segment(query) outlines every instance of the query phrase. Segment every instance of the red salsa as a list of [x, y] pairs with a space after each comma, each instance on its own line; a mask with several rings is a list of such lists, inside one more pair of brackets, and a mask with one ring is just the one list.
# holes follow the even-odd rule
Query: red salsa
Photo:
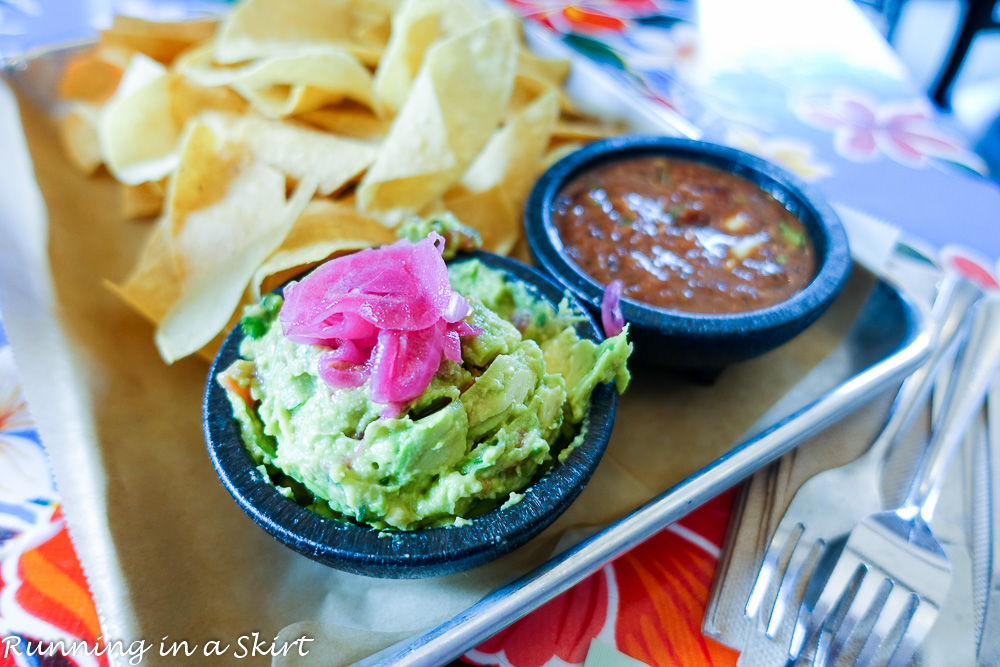
[[699, 313], [730, 313], [756, 310], [780, 303], [807, 286], [815, 274], [814, 250], [803, 224], [774, 198], [746, 179], [704, 164], [658, 155], [603, 164], [578, 176], [562, 189], [553, 205], [552, 216], [568, 254], [583, 270], [604, 285], [618, 278], [625, 284], [623, 295], [659, 307]]

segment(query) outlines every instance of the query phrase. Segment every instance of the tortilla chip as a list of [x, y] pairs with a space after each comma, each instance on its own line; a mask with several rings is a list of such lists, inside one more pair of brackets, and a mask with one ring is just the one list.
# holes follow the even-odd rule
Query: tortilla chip
[[171, 234], [168, 221], [162, 219], [151, 232], [142, 251], [138, 262], [132, 272], [121, 285], [107, 281], [105, 285], [145, 318], [155, 324], [159, 323], [177, 300], [180, 295], [183, 278], [173, 259]]
[[382, 50], [376, 45], [359, 42], [354, 34], [353, 2], [347, 0], [244, 0], [226, 17], [217, 34], [214, 53], [216, 62], [227, 64], [267, 57], [299, 54], [308, 49], [330, 47], [345, 49], [367, 64], [376, 64]]
[[521, 235], [521, 211], [537, 174], [538, 165], [547, 149], [552, 131], [559, 113], [558, 97], [555, 91], [550, 91], [525, 109], [496, 132], [462, 178], [459, 185], [446, 193], [444, 200], [446, 208], [451, 211], [464, 223], [476, 229], [482, 237], [484, 249], [504, 254], [511, 251]]
[[568, 118], [564, 117], [559, 119], [553, 131], [553, 136], [559, 139], [579, 141], [592, 141], [620, 134], [626, 129], [622, 123], [596, 121], [576, 118]]
[[521, 236], [521, 207], [515, 207], [500, 185], [481, 192], [471, 192], [459, 185], [444, 196], [444, 202], [447, 210], [451, 211], [461, 222], [479, 231], [482, 238], [484, 250], [501, 254], [508, 254]]
[[560, 107], [563, 111], [572, 111], [572, 104], [562, 87], [570, 71], [570, 64], [568, 60], [543, 58], [533, 53], [522, 44], [519, 48], [517, 70], [514, 86], [508, 107], [507, 118], [515, 115], [531, 104], [541, 96], [553, 91], [559, 95]]
[[299, 114], [295, 118], [318, 128], [334, 134], [365, 141], [373, 141], [383, 139], [388, 131], [391, 121], [379, 118], [369, 109], [353, 103], [348, 102], [334, 107], [328, 107]]
[[218, 20], [214, 18], [201, 19], [179, 22], [169, 22], [149, 21], [138, 18], [116, 15], [110, 29], [102, 31], [101, 38], [102, 44], [131, 50], [145, 55], [163, 64], [169, 64], [181, 53], [196, 43], [209, 39], [213, 36], [218, 25]]
[[223, 86], [206, 87], [198, 84], [182, 74], [171, 72], [168, 76], [168, 88], [170, 96], [170, 110], [175, 123], [178, 127], [182, 127], [192, 118], [206, 111], [221, 111], [233, 113], [245, 113], [249, 106], [245, 99], [230, 88]]
[[[486, 249], [505, 254], [523, 246], [520, 213], [534, 175], [580, 143], [619, 129], [580, 118], [562, 89], [570, 68], [566, 61], [540, 58], [522, 45], [514, 16], [479, 0], [243, 0], [217, 28], [212, 21], [166, 25], [120, 18], [104, 35], [100, 49], [72, 62], [59, 86], [62, 95], [85, 103], [60, 122], [68, 153], [81, 169], [96, 170], [102, 161], [125, 187], [122, 201], [128, 218], [162, 213], [132, 274], [112, 290], [158, 326], [156, 344], [167, 362], [192, 353], [211, 354], [240, 315], [235, 310], [277, 284], [334, 255], [394, 242], [392, 227], [406, 215], [451, 212], [480, 233]], [[354, 195], [341, 195], [360, 179]]]
[[329, 49], [324, 51], [304, 52], [300, 54], [261, 59], [233, 73], [232, 87], [250, 102], [255, 109], [264, 115], [276, 118], [317, 109], [340, 101], [346, 98], [370, 106], [372, 102], [372, 75], [358, 59], [346, 51]]
[[132, 58], [117, 90], [104, 106], [98, 119], [97, 132], [103, 161], [118, 181], [132, 185], [160, 179], [169, 174], [178, 164], [175, 149], [180, 132], [171, 112], [169, 78], [166, 68], [140, 53]]
[[565, 59], [548, 59], [539, 56], [521, 44], [518, 53], [517, 75], [545, 83], [554, 88], [558, 88], [564, 84], [570, 72], [570, 61]]
[[247, 146], [255, 158], [297, 180], [316, 179], [319, 194], [328, 195], [338, 191], [361, 174], [375, 159], [378, 149], [375, 145], [318, 131], [301, 124], [270, 120], [254, 116], [245, 116], [229, 120], [224, 132], [227, 138]]
[[214, 52], [214, 42], [209, 41], [195, 45], [178, 56], [172, 64], [172, 70], [187, 77], [196, 85], [210, 88], [230, 84], [236, 74], [245, 65], [223, 65], [215, 62], [213, 58]]
[[358, 200], [363, 211], [391, 212], [399, 217], [416, 210], [443, 193], [455, 182], [486, 142], [498, 124], [511, 92], [516, 62], [516, 31], [511, 17], [499, 16], [464, 33], [437, 42], [428, 52], [408, 97], [393, 123], [377, 158], [358, 188]]
[[349, 98], [368, 106], [372, 106], [372, 74], [351, 52], [333, 47], [313, 47], [275, 56], [263, 57], [249, 64], [237, 67], [220, 65], [213, 61], [211, 48], [199, 46], [183, 55], [178, 61], [177, 70], [198, 85], [207, 87], [230, 86], [252, 104], [257, 111], [271, 117], [280, 117], [311, 111]]
[[465, 32], [479, 26], [496, 18], [504, 17], [511, 20], [515, 41], [519, 41], [520, 31], [518, 20], [512, 13], [505, 9], [499, 8], [491, 2], [485, 2], [481, 0], [452, 0], [442, 15], [442, 27], [445, 35], [452, 36]]
[[188, 126], [180, 143], [178, 167], [169, 180], [166, 195], [166, 216], [172, 238], [177, 236], [192, 212], [208, 208], [223, 200], [234, 178], [241, 173], [246, 163], [251, 161], [249, 149], [235, 144], [226, 144], [223, 135], [215, 131], [204, 122], [197, 121]]
[[341, 200], [316, 199], [309, 203], [292, 227], [280, 248], [257, 269], [250, 284], [255, 298], [316, 264], [328, 259], [335, 254], [388, 244], [397, 240], [392, 232], [377, 221], [358, 212], [352, 197]]
[[[161, 321], [156, 334], [156, 343], [161, 355], [168, 363], [195, 352], [212, 341], [226, 325], [240, 301], [256, 269], [283, 241], [292, 225], [315, 192], [315, 180], [303, 180], [287, 202], [285, 175], [259, 161], [247, 159], [245, 149], [224, 140], [203, 123], [196, 123], [187, 134], [178, 175], [169, 188], [168, 224], [173, 238], [173, 258], [178, 272], [183, 279], [179, 297]], [[208, 182], [202, 180], [214, 172], [220, 174]]]
[[[169, 228], [164, 219], [153, 229], [147, 239], [138, 264], [121, 286], [106, 280], [103, 284], [143, 317], [155, 325], [162, 321], [181, 295], [183, 277], [178, 271], [173, 259]], [[206, 361], [211, 362], [229, 330], [238, 322], [242, 313], [242, 306], [250, 302], [249, 291], [246, 292], [224, 328], [207, 344], [196, 353]]]
[[390, 38], [392, 16], [401, 6], [401, 0], [352, 0], [352, 18], [351, 35], [356, 42], [383, 53]]
[[58, 94], [61, 99], [84, 101], [99, 105], [104, 103], [112, 96], [120, 82], [127, 62], [114, 62], [108, 58], [108, 50], [95, 48], [71, 58], [64, 67], [58, 86]]
[[535, 177], [536, 165], [545, 153], [559, 114], [558, 97], [555, 91], [550, 91], [525, 109], [496, 132], [462, 178], [461, 185], [471, 192], [480, 192], [499, 185], [515, 208], [520, 209], [529, 192]]
[[[378, 62], [375, 87], [376, 110], [383, 116], [391, 116], [399, 110], [422, 63], [426, 51], [434, 41], [441, 37], [458, 34], [492, 18], [496, 14], [492, 9], [478, 0], [405, 0], [395, 3], [397, 7], [391, 17], [391, 26], [387, 25], [387, 41], [383, 42], [384, 50]], [[368, 6], [379, 3], [367, 2]]]
[[584, 146], [585, 144], [581, 142], [560, 142], [550, 146], [548, 150], [538, 163], [536, 170], [535, 177], [539, 176], [546, 170], [564, 157], [569, 155]]
[[194, 353], [195, 357], [199, 358], [209, 364], [213, 362], [231, 330], [238, 325], [243, 316], [243, 312], [245, 307], [253, 303], [249, 289], [246, 289], [228, 322], [211, 341]]
[[537, 78], [525, 76], [518, 74], [515, 79], [513, 90], [509, 101], [505, 118], [510, 118], [518, 113], [542, 96], [550, 92], [555, 92], [558, 96], [560, 108], [564, 114], [575, 114], [576, 110], [571, 100], [561, 87]]
[[166, 187], [166, 179], [160, 181], [148, 182], [133, 186], [124, 186], [122, 204], [123, 213], [126, 219], [144, 218], [159, 215], [163, 209]]
[[390, 38], [376, 71], [373, 85], [377, 112], [383, 116], [391, 116], [400, 109], [423, 61], [425, 53], [432, 43], [442, 35], [441, 15], [452, 0], [406, 0], [392, 19], [392, 28]]
[[97, 132], [99, 110], [95, 105], [85, 102], [73, 102], [68, 105], [64, 114], [56, 120], [60, 140], [71, 163], [82, 173], [89, 175], [94, 173], [103, 162]]

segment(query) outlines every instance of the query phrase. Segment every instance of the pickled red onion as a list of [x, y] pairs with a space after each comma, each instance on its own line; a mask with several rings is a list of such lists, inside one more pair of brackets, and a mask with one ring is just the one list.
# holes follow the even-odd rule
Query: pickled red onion
[[625, 324], [621, 306], [621, 298], [623, 291], [623, 284], [622, 280], [614, 280], [606, 286], [602, 299], [601, 308], [601, 318], [605, 336], [610, 337], [617, 336], [623, 329]]
[[331, 347], [319, 359], [319, 376], [333, 387], [358, 387], [370, 378], [371, 400], [386, 405], [385, 416], [398, 414], [406, 403], [419, 396], [426, 388], [443, 360], [461, 361], [460, 337], [478, 334], [479, 330], [462, 320], [473, 311], [466, 300], [452, 288], [441, 252], [444, 240], [435, 233], [416, 243], [402, 241], [377, 249], [365, 250], [327, 262], [300, 282], [288, 284], [279, 316], [285, 335], [295, 342]]

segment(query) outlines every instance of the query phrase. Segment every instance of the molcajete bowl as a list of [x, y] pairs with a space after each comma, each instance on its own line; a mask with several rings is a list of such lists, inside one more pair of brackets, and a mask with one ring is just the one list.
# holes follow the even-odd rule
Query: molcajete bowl
[[[281, 495], [257, 469], [245, 446], [224, 389], [216, 382], [216, 375], [237, 359], [244, 334], [238, 326], [228, 335], [209, 372], [203, 404], [203, 423], [209, 456], [225, 488], [255, 523], [285, 545], [314, 560], [348, 572], [380, 578], [422, 578], [456, 573], [487, 563], [523, 545], [551, 524], [574, 500], [590, 478], [604, 453], [613, 425], [617, 396], [614, 386], [600, 383], [592, 394], [586, 418], [580, 426], [587, 428], [582, 440], [563, 461], [555, 463], [523, 491], [523, 498], [513, 505], [496, 507], [463, 525], [419, 529], [411, 531], [385, 531], [324, 517]], [[538, 272], [518, 262], [480, 251], [456, 257], [452, 263], [476, 259], [507, 274], [508, 279], [530, 284], [536, 296], [557, 305], [565, 294], [564, 288]], [[580, 337], [600, 341], [603, 334], [589, 315], [576, 326]], [[586, 310], [576, 302], [575, 307], [586, 316]]]
[[525, 206], [525, 230], [530, 249], [538, 264], [575, 294], [593, 313], [600, 310], [605, 285], [587, 273], [568, 255], [553, 215], [557, 200], [567, 183], [597, 167], [628, 159], [661, 156], [703, 164], [741, 177], [772, 197], [801, 222], [814, 247], [816, 268], [813, 279], [800, 291], [776, 305], [745, 312], [710, 314], [668, 309], [626, 297], [621, 300], [622, 312], [636, 346], [635, 357], [665, 367], [704, 373], [709, 378], [729, 364], [754, 357], [779, 346], [805, 329], [824, 312], [845, 285], [851, 266], [848, 238], [834, 210], [816, 193], [790, 173], [761, 158], [727, 147], [687, 139], [627, 135], [596, 142], [580, 149], [551, 166], [536, 183]]

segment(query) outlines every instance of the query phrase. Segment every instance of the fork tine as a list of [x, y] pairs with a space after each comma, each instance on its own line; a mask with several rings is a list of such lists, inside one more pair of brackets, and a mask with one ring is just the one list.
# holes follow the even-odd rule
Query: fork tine
[[799, 658], [807, 644], [818, 637], [820, 629], [832, 611], [836, 609], [842, 598], [846, 595], [864, 567], [856, 560], [842, 556], [835, 566], [814, 607], [810, 609], [807, 604], [803, 604], [796, 620], [789, 649], [789, 657], [795, 661]]
[[800, 539], [793, 552], [781, 581], [765, 634], [770, 639], [774, 639], [777, 635], [787, 607], [803, 576], [808, 576], [814, 567], [825, 545], [824, 540], [818, 540], [809, 545], [803, 543]]
[[843, 615], [843, 619], [840, 626], [835, 632], [830, 649], [829, 662], [834, 663], [850, 642], [862, 621], [869, 613], [878, 613], [891, 589], [891, 584], [881, 573], [877, 574], [869, 569], [864, 574], [858, 589]]
[[889, 661], [887, 667], [906, 667], [910, 662], [917, 649], [936, 621], [940, 608], [925, 599], [919, 599], [915, 610], [899, 643]]
[[898, 586], [893, 587], [868, 637], [858, 654], [855, 665], [867, 665], [871, 664], [878, 652], [900, 620], [908, 621], [913, 612], [914, 603], [918, 600], [913, 593]]
[[751, 620], [757, 617], [778, 565], [779, 560], [791, 544], [793, 549], [804, 529], [801, 522], [790, 527], [783, 527], [780, 523], [769, 544], [746, 604], [744, 611], [745, 618]]
[[821, 628], [817, 642], [817, 649], [813, 656], [811, 667], [826, 667], [829, 663], [828, 658], [830, 646], [833, 636], [832, 631]]
[[765, 594], [771, 582], [772, 577], [777, 566], [778, 554], [772, 544], [765, 553], [765, 557], [759, 569], [744, 610], [744, 615], [746, 619], [751, 620], [757, 617]]

